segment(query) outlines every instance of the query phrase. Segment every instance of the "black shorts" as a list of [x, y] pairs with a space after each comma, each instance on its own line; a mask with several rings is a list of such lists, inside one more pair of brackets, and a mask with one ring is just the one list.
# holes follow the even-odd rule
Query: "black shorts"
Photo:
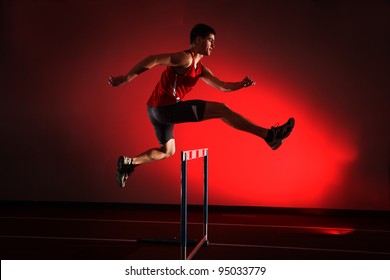
[[206, 101], [200, 100], [191, 100], [187, 101], [182, 101], [175, 104], [164, 106], [155, 107], [151, 106], [147, 107], [149, 117], [154, 127], [156, 135], [158, 140], [161, 145], [167, 143], [170, 139], [174, 139], [173, 130], [174, 124], [190, 122], [198, 122], [204, 120], [204, 114], [206, 103]]

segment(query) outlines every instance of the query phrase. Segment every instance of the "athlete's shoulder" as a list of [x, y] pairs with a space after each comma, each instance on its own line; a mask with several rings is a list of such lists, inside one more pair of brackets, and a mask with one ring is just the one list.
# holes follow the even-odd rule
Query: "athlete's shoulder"
[[164, 53], [153, 55], [152, 55], [148, 58], [155, 63], [157, 65], [165, 66], [182, 67], [188, 67], [190, 66], [192, 62], [192, 58], [185, 53], [183, 52], [175, 52], [173, 53]]
[[181, 51], [172, 54], [172, 60], [176, 62], [177, 65], [185, 68], [190, 67], [192, 63], [193, 59], [193, 58], [190, 52], [186, 51]]

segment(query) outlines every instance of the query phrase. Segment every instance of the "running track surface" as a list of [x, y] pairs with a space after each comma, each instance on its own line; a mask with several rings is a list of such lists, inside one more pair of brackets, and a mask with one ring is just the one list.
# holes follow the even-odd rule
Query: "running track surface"
[[[85, 259], [98, 260], [122, 259], [153, 260], [180, 259], [180, 247], [174, 243], [149, 243], [140, 241], [147, 238], [168, 239], [178, 239], [180, 235], [180, 207], [173, 205], [141, 205], [92, 203], [88, 204], [72, 203], [38, 203], [0, 202], [0, 259], [70, 259], [81, 260]], [[200, 249], [193, 259], [253, 259], [257, 260], [316, 259], [324, 260], [335, 259], [369, 260], [374, 259], [390, 259], [390, 225], [389, 212], [335, 211], [285, 209], [276, 211], [265, 208], [210, 207], [209, 220], [209, 246]], [[188, 239], [198, 240], [202, 235], [202, 209], [194, 206], [189, 208]]]

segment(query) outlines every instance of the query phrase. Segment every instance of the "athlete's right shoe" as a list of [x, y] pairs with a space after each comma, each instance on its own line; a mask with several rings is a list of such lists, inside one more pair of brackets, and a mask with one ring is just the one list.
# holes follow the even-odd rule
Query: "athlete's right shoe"
[[284, 140], [284, 139], [288, 137], [293, 129], [295, 124], [295, 122], [294, 118], [290, 118], [286, 123], [280, 126], [271, 127], [265, 140], [272, 150], [275, 150], [280, 147]]
[[123, 156], [121, 156], [118, 158], [117, 165], [116, 180], [118, 184], [121, 188], [125, 187], [125, 185], [126, 181], [129, 176], [134, 170], [135, 166], [132, 163], [132, 158], [130, 158]]

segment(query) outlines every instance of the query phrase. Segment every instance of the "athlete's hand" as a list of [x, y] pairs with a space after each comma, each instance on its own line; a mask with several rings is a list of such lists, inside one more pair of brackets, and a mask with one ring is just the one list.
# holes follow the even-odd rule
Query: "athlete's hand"
[[119, 86], [127, 82], [126, 76], [118, 76], [114, 77], [110, 75], [109, 78], [109, 84], [113, 87]]
[[243, 86], [243, 87], [247, 87], [252, 86], [256, 84], [249, 76], [246, 76], [241, 82]]

